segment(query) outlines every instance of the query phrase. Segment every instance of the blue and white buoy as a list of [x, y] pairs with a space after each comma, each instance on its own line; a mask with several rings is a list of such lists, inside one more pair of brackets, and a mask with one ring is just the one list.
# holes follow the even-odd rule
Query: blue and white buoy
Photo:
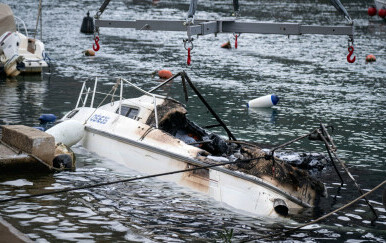
[[53, 126], [55, 121], [56, 121], [57, 117], [53, 114], [42, 114], [38, 119], [40, 122], [39, 127], [33, 127], [40, 130], [43, 131], [44, 131]]
[[272, 95], [268, 95], [264, 96], [251, 100], [247, 103], [247, 107], [250, 108], [267, 108], [272, 107], [272, 106], [277, 104], [279, 100], [279, 98], [277, 95], [273, 94]]
[[55, 122], [57, 118], [54, 114], [42, 114], [38, 119], [40, 120], [41, 124], [48, 123], [50, 122], [51, 123]]

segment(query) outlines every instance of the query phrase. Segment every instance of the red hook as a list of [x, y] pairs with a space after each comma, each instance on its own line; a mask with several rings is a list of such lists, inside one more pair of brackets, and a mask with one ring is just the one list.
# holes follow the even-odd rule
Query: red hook
[[93, 49], [94, 51], [98, 51], [100, 48], [98, 41], [99, 43], [99, 37], [97, 36], [94, 38], [95, 42], [95, 46], [93, 43]]
[[187, 65], [190, 65], [191, 61], [191, 56], [190, 51], [191, 53], [191, 48], [190, 47], [186, 50], [188, 50]]
[[349, 54], [347, 56], [347, 61], [350, 63], [354, 63], [356, 59], [355, 55], [352, 60], [351, 57], [354, 51], [354, 47], [353, 46], [349, 46], [348, 48]]

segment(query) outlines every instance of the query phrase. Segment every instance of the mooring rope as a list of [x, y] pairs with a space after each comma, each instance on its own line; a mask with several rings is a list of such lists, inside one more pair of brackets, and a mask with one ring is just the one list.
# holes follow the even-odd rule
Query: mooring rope
[[[39, 18], [41, 21], [42, 9], [42, 0], [39, 1], [38, 13], [37, 18], [35, 31], [34, 35], [34, 39], [36, 39], [36, 35], [38, 30]], [[41, 28], [41, 35], [40, 39], [42, 42], [42, 25]]]
[[302, 225], [295, 228], [290, 229], [286, 231], [275, 234], [269, 235], [264, 236], [259, 238], [248, 240], [248, 242], [265, 239], [282, 235], [283, 234], [287, 234], [294, 231], [298, 230], [309, 225], [315, 224], [316, 223], [340, 211], [350, 206], [360, 200], [364, 198], [368, 195], [372, 193], [378, 189], [382, 186], [386, 184], [386, 180], [381, 183], [369, 191], [363, 194], [357, 198], [353, 200], [341, 207], [329, 213], [314, 220]]
[[100, 183], [92, 185], [88, 185], [74, 188], [70, 188], [54, 191], [47, 192], [36, 194], [24, 196], [15, 197], [7, 199], [4, 199], [0, 200], [0, 203], [19, 200], [23, 199], [27, 199], [37, 197], [55, 194], [73, 191], [78, 190], [93, 188], [103, 186], [120, 183], [125, 182], [130, 182], [138, 180], [146, 179], [151, 178], [163, 176], [186, 172], [193, 171], [201, 169], [206, 169], [214, 167], [221, 166], [238, 163], [244, 163], [249, 162], [253, 160], [263, 159], [265, 157], [258, 157], [254, 158], [227, 162], [216, 164], [212, 164], [205, 166], [201, 166], [193, 168], [162, 173], [144, 176], [140, 177], [124, 179], [115, 181]]

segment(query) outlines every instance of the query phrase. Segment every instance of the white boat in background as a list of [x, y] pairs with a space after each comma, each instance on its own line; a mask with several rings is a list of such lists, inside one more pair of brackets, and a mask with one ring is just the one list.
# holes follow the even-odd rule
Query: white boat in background
[[385, 8], [386, 10], [386, 0], [374, 0], [374, 3], [377, 9], [379, 10], [383, 8]]
[[[0, 69], [3, 69], [7, 76], [13, 77], [18, 75], [21, 73], [41, 73], [43, 68], [48, 66], [46, 59], [47, 57], [45, 51], [44, 45], [40, 40], [29, 37], [27, 29], [24, 22], [19, 18], [13, 15], [12, 11], [8, 5], [0, 3]], [[25, 34], [20, 32], [20, 26], [22, 26]]]
[[[277, 158], [273, 161], [267, 157], [267, 154], [254, 143], [238, 141], [199, 93], [185, 73], [181, 72], [150, 91], [145, 91], [124, 79], [119, 79], [108, 95], [97, 91], [97, 79], [92, 88], [87, 88], [84, 82], [75, 108], [63, 117], [60, 124], [46, 131], [51, 134], [62, 134], [67, 134], [66, 129], [71, 133], [85, 134], [78, 143], [90, 151], [145, 174], [155, 174], [236, 161], [240, 162], [209, 168], [162, 176], [161, 178], [190, 188], [206, 194], [227, 205], [250, 215], [279, 217], [297, 213], [301, 209], [314, 207], [322, 196], [326, 193], [324, 184], [310, 176], [306, 171], [293, 167]], [[185, 80], [201, 100], [205, 106], [202, 110], [208, 109], [228, 134], [229, 141], [200, 127], [188, 119], [185, 105], [171, 98], [155, 94], [154, 91], [177, 76], [181, 76], [186, 91]], [[138, 97], [125, 99], [122, 95], [124, 85], [143, 94]], [[94, 107], [96, 95], [105, 94], [103, 101], [108, 100], [112, 102]], [[65, 125], [70, 122], [76, 121], [83, 126]]]

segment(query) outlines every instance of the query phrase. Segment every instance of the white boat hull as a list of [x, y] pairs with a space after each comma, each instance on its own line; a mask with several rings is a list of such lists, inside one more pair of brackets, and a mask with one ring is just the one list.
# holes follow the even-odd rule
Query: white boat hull
[[[41, 41], [34, 39], [29, 38], [19, 32], [6, 32], [2, 37], [3, 40], [0, 40], [4, 48], [0, 56], [0, 60], [2, 64], [4, 71], [8, 77], [13, 77], [17, 76], [21, 73], [41, 73], [44, 67], [48, 67], [47, 63], [44, 59], [44, 45]], [[18, 66], [23, 63], [24, 68], [19, 69]]]
[[[323, 184], [310, 179], [307, 175], [283, 163], [277, 162], [273, 168], [273, 161], [265, 159], [265, 153], [256, 147], [230, 147], [219, 136], [207, 133], [187, 120], [185, 116], [187, 112], [180, 102], [165, 98], [147, 94], [137, 98], [121, 100], [92, 109], [97, 82], [95, 82], [90, 107], [84, 107], [89, 93], [84, 84], [75, 109], [64, 116], [61, 121], [75, 120], [84, 125], [84, 135], [79, 143], [88, 150], [146, 175], [152, 175], [203, 167], [210, 165], [218, 165], [214, 167], [169, 174], [159, 178], [170, 181], [208, 195], [218, 201], [249, 215], [277, 217], [298, 212], [300, 209], [313, 207], [323, 192]], [[219, 165], [221, 161], [228, 162], [236, 160], [240, 163], [240, 159], [233, 156], [244, 156], [255, 171], [254, 173], [247, 170], [240, 169], [238, 165], [230, 166]], [[83, 100], [83, 106], [79, 107], [80, 100]], [[195, 143], [191, 140], [203, 142]], [[293, 179], [297, 176], [302, 178]]]
[[[275, 183], [274, 181], [263, 181], [262, 179], [240, 173], [236, 176], [237, 172], [230, 171], [224, 174], [224, 168], [217, 168], [203, 171], [179, 173], [160, 177], [160, 179], [170, 181], [208, 195], [216, 200], [229, 206], [235, 209], [240, 210], [249, 215], [279, 217], [273, 206], [275, 199], [280, 199], [284, 201], [288, 207], [290, 214], [296, 213], [301, 209], [305, 207], [311, 207], [313, 195], [309, 195], [310, 202], [296, 202], [284, 196], [283, 193], [278, 193], [272, 190], [274, 183], [269, 188], [270, 182]], [[88, 126], [84, 137], [80, 144], [87, 149], [99, 155], [110, 159], [127, 167], [145, 174], [156, 174], [187, 169], [192, 167], [193, 160], [182, 156], [153, 148], [146, 145], [110, 134], [96, 131]], [[197, 160], [195, 165], [199, 165]]]
[[23, 63], [24, 61], [25, 68], [20, 72], [23, 73], [41, 73], [43, 69], [43, 68], [48, 67], [48, 63], [44, 60], [45, 50], [44, 45], [40, 40], [36, 39], [31, 39], [24, 35], [19, 32], [16, 33], [19, 35], [21, 41], [18, 50], [18, 54], [24, 58]]
[[384, 0], [374, 0], [374, 3], [378, 11], [379, 10], [383, 8], [386, 8], [386, 1]]

